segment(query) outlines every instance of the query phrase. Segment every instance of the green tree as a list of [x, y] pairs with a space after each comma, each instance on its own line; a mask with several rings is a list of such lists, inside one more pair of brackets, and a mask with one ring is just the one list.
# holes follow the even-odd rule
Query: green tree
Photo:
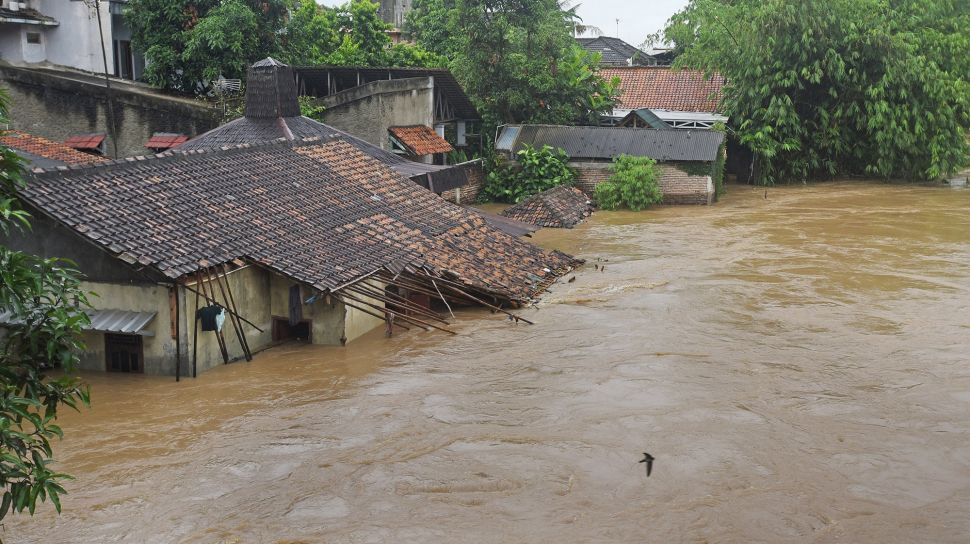
[[[8, 326], [0, 334], [0, 512], [0, 520], [11, 512], [34, 512], [38, 501], [50, 500], [59, 513], [61, 495], [66, 493], [60, 482], [72, 478], [49, 467], [53, 454], [51, 440], [64, 435], [55, 422], [60, 405], [76, 408], [89, 402], [89, 392], [71, 373], [77, 362], [77, 354], [82, 347], [78, 335], [88, 319], [82, 309], [88, 304], [80, 285], [80, 275], [69, 263], [55, 259], [44, 259], [0, 246], [0, 308], [7, 313]], [[29, 229], [29, 216], [17, 203], [16, 190], [24, 184], [21, 160], [10, 149], [0, 145], [0, 235], [7, 236], [14, 230]], [[58, 378], [48, 377], [48, 370], [59, 365], [66, 373]], [[0, 121], [6, 114], [6, 96], [0, 92]]]
[[486, 118], [486, 125], [521, 122], [536, 122], [565, 124], [591, 122], [611, 109], [618, 92], [617, 81], [605, 81], [597, 72], [599, 59], [582, 51], [571, 36], [576, 18], [575, 9], [563, 10], [557, 0], [457, 0], [455, 9], [449, 18], [449, 30], [458, 42], [451, 68], [475, 100]]
[[682, 53], [677, 64], [720, 73], [727, 78], [723, 106], [738, 139], [755, 153], [759, 183], [770, 183], [816, 179], [848, 174], [861, 174], [885, 178], [934, 179], [951, 172], [968, 162], [967, 132], [970, 127], [970, 42], [966, 29], [970, 23], [970, 3], [954, 0], [694, 0], [671, 20], [664, 34]]
[[408, 37], [419, 43], [427, 50], [446, 57], [452, 57], [459, 51], [460, 43], [458, 36], [451, 32], [449, 27], [455, 14], [456, 0], [414, 0], [411, 9], [406, 15], [404, 30]]
[[561, 185], [571, 184], [575, 178], [575, 173], [568, 165], [568, 157], [564, 150], [553, 148], [547, 145], [537, 148], [527, 145], [517, 155], [517, 162], [490, 165], [489, 172], [482, 193], [483, 199], [516, 204], [530, 196]]
[[634, 211], [640, 211], [662, 201], [663, 195], [659, 184], [660, 172], [654, 160], [646, 157], [637, 157], [626, 155], [622, 155], [615, 158], [610, 168], [611, 176], [608, 181], [598, 184], [595, 189], [595, 198], [598, 206], [603, 209], [612, 210], [624, 207]]
[[354, 0], [335, 8], [325, 8], [317, 5], [314, 0], [302, 0], [285, 28], [286, 44], [281, 59], [291, 64], [347, 65], [376, 67], [393, 66], [442, 66], [446, 62], [443, 58], [418, 46], [410, 44], [397, 44], [393, 46], [388, 32], [392, 27], [379, 17], [379, 4], [366, 0]]
[[205, 92], [209, 83], [220, 75], [227, 78], [243, 78], [248, 65], [262, 58], [279, 53], [289, 10], [294, 5], [292, 0], [130, 0], [125, 9], [125, 18], [132, 30], [133, 47], [145, 52], [147, 62], [144, 77], [148, 83], [161, 88], [189, 93]]

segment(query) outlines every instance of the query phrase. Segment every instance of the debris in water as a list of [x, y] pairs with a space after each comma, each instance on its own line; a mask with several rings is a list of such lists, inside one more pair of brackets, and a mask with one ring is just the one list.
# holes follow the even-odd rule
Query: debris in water
[[571, 283], [575, 281], [576, 281], [576, 276], [574, 276], [570, 278], [567, 283]]
[[655, 459], [651, 454], [644, 452], [644, 459], [640, 460], [639, 463], [646, 463], [646, 474], [648, 478], [651, 474], [652, 470], [652, 466]]

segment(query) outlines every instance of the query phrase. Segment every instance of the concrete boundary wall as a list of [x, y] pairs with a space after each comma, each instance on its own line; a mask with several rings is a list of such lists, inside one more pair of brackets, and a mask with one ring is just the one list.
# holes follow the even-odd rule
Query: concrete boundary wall
[[417, 125], [434, 126], [434, 77], [427, 77], [374, 81], [318, 100], [327, 108], [324, 117], [324, 122], [386, 150], [390, 148], [388, 129], [395, 126], [410, 126]]

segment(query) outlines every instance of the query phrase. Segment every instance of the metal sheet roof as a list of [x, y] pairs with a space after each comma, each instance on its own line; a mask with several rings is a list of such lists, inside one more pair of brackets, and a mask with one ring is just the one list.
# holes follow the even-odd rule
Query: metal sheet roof
[[496, 141], [495, 146], [496, 150], [512, 151], [516, 141], [521, 131], [521, 127], [517, 126], [509, 126], [504, 128], [500, 135]]
[[[153, 334], [145, 329], [158, 313], [154, 312], [142, 312], [119, 310], [86, 310], [91, 324], [83, 328], [90, 331], [129, 334], [138, 334], [144, 336], [152, 336]], [[20, 323], [9, 310], [0, 310], [0, 325], [14, 325]]]
[[[564, 150], [571, 159], [608, 160], [620, 155], [645, 156], [659, 161], [712, 162], [716, 160], [718, 151], [724, 139], [724, 133], [707, 130], [664, 130], [633, 128], [601, 127], [581, 127], [538, 125], [521, 125], [521, 132], [512, 149], [515, 154], [527, 144], [536, 147], [547, 145]], [[502, 132], [515, 128], [507, 126]]]

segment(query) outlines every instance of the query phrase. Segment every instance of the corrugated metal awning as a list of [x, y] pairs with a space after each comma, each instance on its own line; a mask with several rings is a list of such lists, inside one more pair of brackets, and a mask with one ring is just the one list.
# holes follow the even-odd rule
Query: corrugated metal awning
[[[154, 336], [153, 332], [146, 330], [147, 327], [157, 314], [157, 312], [140, 312], [120, 310], [87, 310], [87, 314], [91, 324], [83, 328], [88, 331], [127, 334], [137, 334], [143, 336]], [[13, 313], [7, 310], [0, 310], [0, 325], [8, 325], [17, 324], [21, 321], [14, 318]]]

